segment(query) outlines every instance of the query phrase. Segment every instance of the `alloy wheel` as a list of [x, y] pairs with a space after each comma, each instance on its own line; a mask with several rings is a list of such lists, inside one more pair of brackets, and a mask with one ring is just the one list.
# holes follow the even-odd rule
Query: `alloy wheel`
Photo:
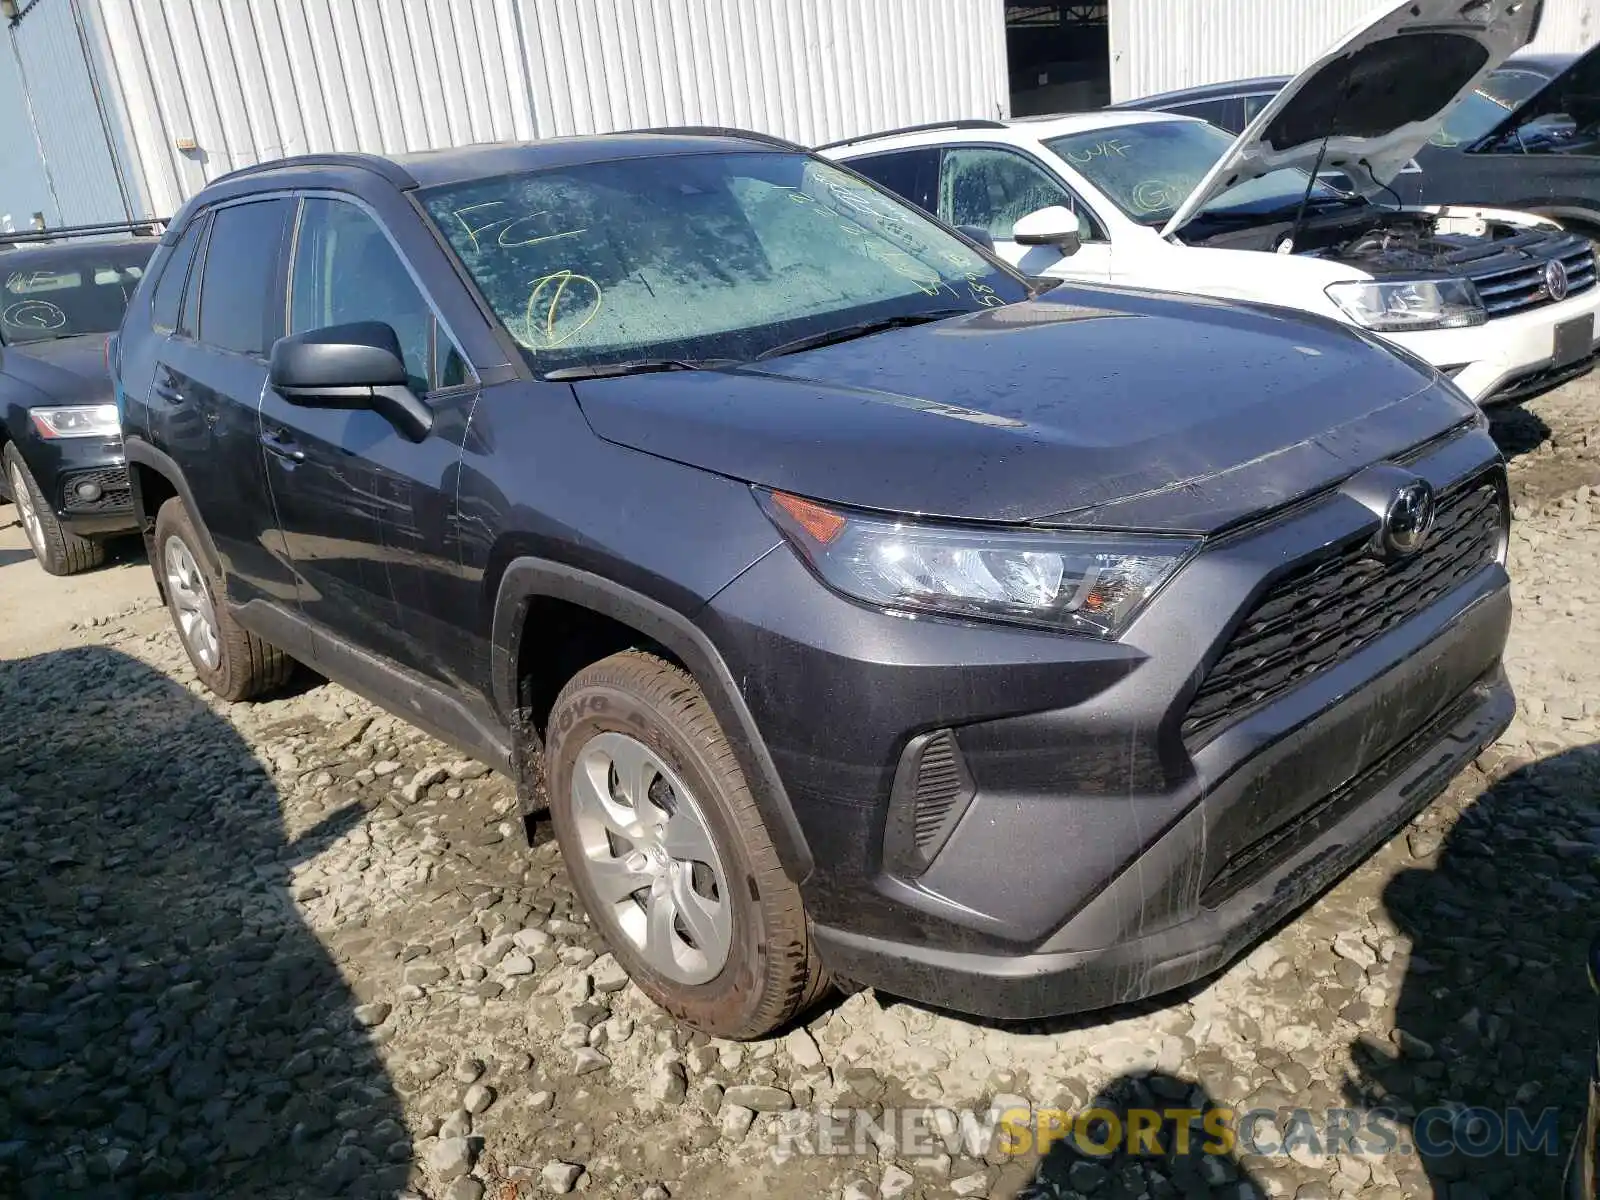
[[164, 552], [166, 581], [180, 635], [191, 652], [208, 670], [215, 670], [220, 662], [220, 643], [214, 606], [209, 589], [193, 554], [181, 539], [175, 536], [168, 538]]
[[42, 557], [45, 552], [44, 530], [34, 504], [32, 492], [20, 467], [14, 461], [9, 467], [10, 490], [26, 535], [35, 554]]
[[583, 871], [605, 909], [595, 916], [618, 928], [654, 971], [678, 983], [693, 985], [713, 980], [727, 964], [732, 942], [732, 907], [725, 870], [702, 809], [683, 781], [647, 745], [625, 734], [604, 731], [587, 742], [578, 755], [571, 782], [572, 816], [584, 853], [571, 869]]

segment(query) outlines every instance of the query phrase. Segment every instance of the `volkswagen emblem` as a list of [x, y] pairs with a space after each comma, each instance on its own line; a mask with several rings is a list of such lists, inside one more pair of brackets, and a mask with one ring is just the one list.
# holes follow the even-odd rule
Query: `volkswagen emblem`
[[1435, 496], [1432, 487], [1425, 480], [1417, 479], [1400, 487], [1393, 493], [1384, 516], [1382, 538], [1385, 550], [1397, 557], [1414, 553], [1423, 545], [1434, 523], [1436, 508]]
[[1569, 293], [1570, 281], [1567, 270], [1563, 262], [1557, 259], [1552, 259], [1547, 263], [1544, 274], [1545, 286], [1550, 298], [1557, 302], [1564, 300]]

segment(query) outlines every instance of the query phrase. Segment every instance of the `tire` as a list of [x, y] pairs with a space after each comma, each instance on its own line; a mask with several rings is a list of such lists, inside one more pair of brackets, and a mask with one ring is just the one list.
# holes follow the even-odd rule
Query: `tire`
[[163, 579], [169, 614], [199, 679], [212, 693], [229, 702], [241, 702], [283, 685], [293, 672], [294, 662], [286, 654], [240, 627], [226, 604], [218, 604], [216, 597], [225, 594], [220, 581], [207, 566], [193, 523], [180, 498], [167, 499], [158, 512], [155, 527], [155, 567]]
[[102, 543], [80, 537], [61, 526], [51, 503], [44, 496], [29, 468], [14, 444], [6, 444], [3, 457], [8, 490], [36, 560], [47, 573], [56, 576], [69, 576], [100, 566], [105, 562], [106, 550]]
[[[630, 978], [659, 1006], [683, 1023], [714, 1036], [746, 1040], [767, 1035], [814, 1006], [831, 982], [816, 954], [799, 892], [785, 874], [738, 763], [698, 685], [680, 668], [642, 652], [626, 651], [584, 668], [564, 687], [551, 712], [546, 753], [549, 804], [555, 831], [574, 890]], [[647, 830], [649, 813], [667, 812], [666, 836], [630, 842], [596, 817], [597, 780], [604, 785], [613, 821], [621, 814]], [[647, 806], [618, 804], [624, 770], [647, 781]], [[657, 937], [668, 925], [650, 920], [664, 894], [673, 913], [670, 936]], [[710, 844], [678, 859], [695, 822]], [[620, 895], [636, 879], [643, 891]], [[696, 909], [693, 932], [684, 914]], [[725, 956], [715, 955], [725, 934]], [[630, 772], [642, 756], [640, 774]]]

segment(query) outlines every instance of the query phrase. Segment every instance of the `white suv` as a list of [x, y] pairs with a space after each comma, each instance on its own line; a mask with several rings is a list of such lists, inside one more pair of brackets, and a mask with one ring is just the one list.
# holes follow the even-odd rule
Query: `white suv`
[[984, 241], [1026, 274], [1257, 301], [1314, 312], [1371, 330], [1441, 369], [1479, 404], [1510, 399], [1588, 370], [1596, 360], [1596, 312], [1600, 310], [1594, 245], [1543, 216], [1481, 207], [1406, 208], [1380, 202], [1385, 190], [1459, 100], [1537, 32], [1541, 0], [1392, 0], [1376, 18], [1347, 36], [1280, 92], [1236, 139], [1203, 121], [1161, 113], [1110, 111], [1017, 121], [966, 121], [833, 144], [820, 150]]

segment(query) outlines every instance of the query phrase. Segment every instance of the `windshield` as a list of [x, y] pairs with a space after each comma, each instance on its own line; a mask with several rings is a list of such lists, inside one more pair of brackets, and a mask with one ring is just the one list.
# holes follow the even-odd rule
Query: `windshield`
[[129, 246], [84, 251], [75, 255], [51, 252], [48, 256], [33, 254], [13, 265], [0, 256], [0, 340], [7, 344], [21, 344], [89, 334], [111, 333], [119, 328], [125, 310], [154, 248]]
[[796, 153], [759, 152], [674, 155], [601, 162], [433, 188], [422, 193], [424, 205], [514, 339], [539, 372], [649, 358], [749, 360], [784, 344], [859, 323], [997, 306], [1026, 297], [1024, 283], [912, 209], [829, 164]]
[[1544, 77], [1531, 71], [1518, 69], [1504, 69], [1492, 73], [1481, 87], [1462, 99], [1450, 112], [1443, 125], [1429, 140], [1432, 144], [1443, 147], [1453, 147], [1476, 141], [1489, 133], [1519, 106], [1548, 82]]
[[[1068, 135], [1048, 140], [1045, 145], [1093, 184], [1136, 222], [1155, 227], [1164, 225], [1236, 139], [1231, 134], [1204, 122], [1184, 120], [1135, 124]], [[1306, 193], [1308, 175], [1297, 169], [1285, 167], [1234, 187], [1201, 209], [1211, 215], [1262, 215], [1297, 206]], [[1343, 200], [1344, 194], [1320, 181], [1311, 192], [1312, 200]]]

